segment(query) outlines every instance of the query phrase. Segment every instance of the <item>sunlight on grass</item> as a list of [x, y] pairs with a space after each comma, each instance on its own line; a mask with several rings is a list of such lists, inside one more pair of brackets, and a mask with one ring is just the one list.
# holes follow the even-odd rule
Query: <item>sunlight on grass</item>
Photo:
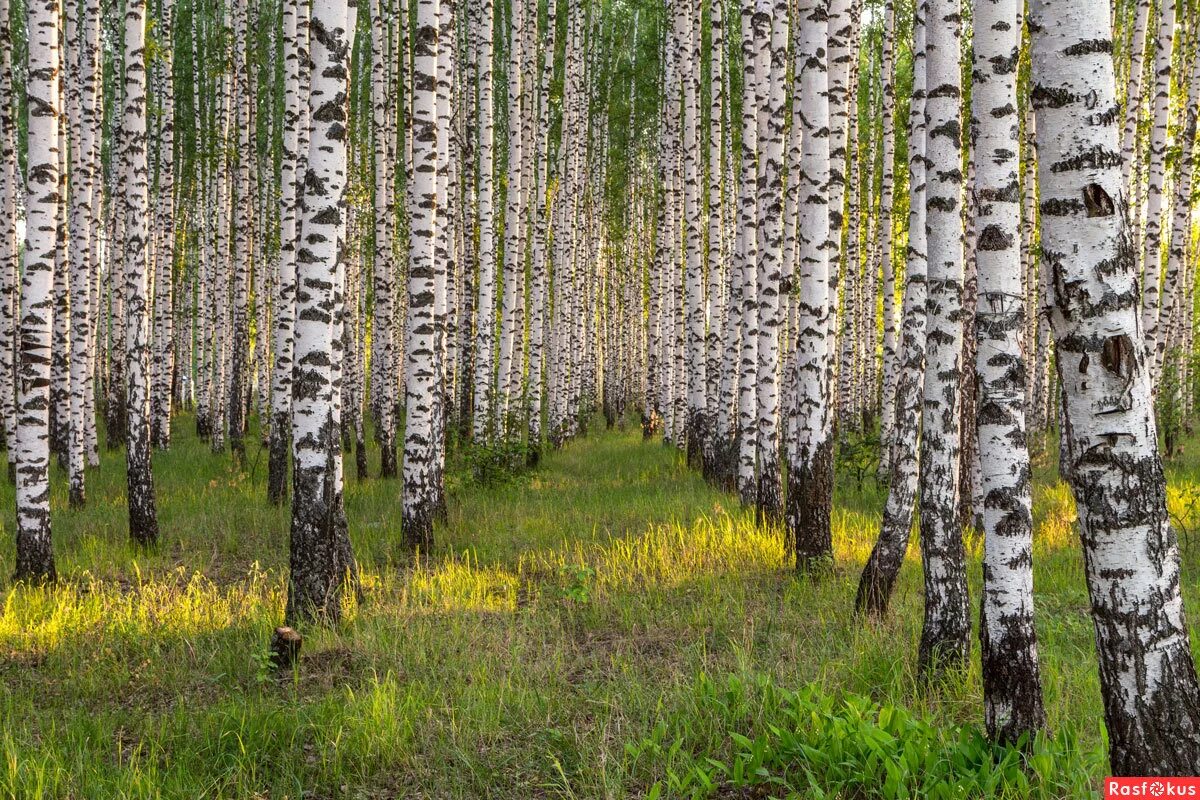
[[[492, 486], [459, 480], [433, 553], [414, 559], [401, 542], [396, 481], [348, 482], [347, 507], [363, 593], [361, 605], [347, 592], [344, 623], [336, 630], [307, 629], [299, 671], [275, 677], [264, 660], [270, 629], [281, 622], [286, 590], [288, 511], [263, 502], [263, 470], [239, 472], [187, 432], [157, 458], [164, 540], [155, 553], [136, 552], [125, 543], [121, 453], [106, 453], [83, 512], [66, 510], [60, 474], [55, 475], [55, 538], [63, 580], [54, 589], [7, 588], [0, 611], [0, 798], [394, 796], [411, 794], [415, 774], [430, 797], [529, 796], [497, 787], [537, 786], [548, 797], [640, 797], [671, 768], [743, 757], [729, 730], [754, 736], [767, 686], [799, 690], [833, 717], [825, 699], [848, 693], [909, 712], [924, 737], [945, 742], [982, 722], [977, 644], [969, 669], [932, 688], [919, 679], [915, 661], [922, 620], [922, 579], [916, 530], [886, 618], [869, 623], [852, 613], [858, 575], [878, 533], [884, 490], [869, 477], [840, 481], [832, 523], [835, 562], [812, 577], [797, 577], [786, 563], [782, 537], [685, 467], [680, 453], [627, 431], [587, 439], [547, 455], [539, 471]], [[1068, 754], [1085, 784], [1104, 761], [1093, 635], [1069, 489], [1041, 466], [1034, 492], [1036, 612], [1051, 729], [1080, 731]], [[1200, 466], [1173, 465], [1168, 503], [1181, 530], [1200, 523]], [[979, 598], [981, 538], [968, 537], [970, 593]], [[1184, 532], [1185, 596], [1196, 603], [1195, 557]], [[647, 762], [650, 745], [661, 728], [663, 753]], [[685, 742], [689, 756], [664, 752], [676, 737]], [[0, 558], [12, 563], [11, 536], [0, 545]]]

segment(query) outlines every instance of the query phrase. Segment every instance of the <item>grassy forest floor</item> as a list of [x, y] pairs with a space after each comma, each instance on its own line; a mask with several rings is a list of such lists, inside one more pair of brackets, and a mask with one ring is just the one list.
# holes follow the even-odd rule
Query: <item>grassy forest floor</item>
[[[857, 576], [875, 535], [884, 495], [872, 481], [840, 473], [834, 522], [836, 566], [820, 580], [798, 579], [785, 567], [778, 533], [758, 529], [732, 498], [710, 489], [671, 449], [642, 441], [637, 429], [594, 434], [546, 456], [538, 470], [499, 485], [483, 486], [452, 468], [450, 518], [431, 557], [414, 564], [401, 543], [396, 481], [356, 481], [348, 464], [347, 509], [366, 594], [337, 630], [308, 630], [299, 672], [276, 678], [265, 659], [269, 634], [281, 618], [285, 591], [288, 515], [265, 502], [266, 455], [252, 438], [244, 470], [194, 437], [187, 417], [177, 420], [175, 444], [155, 462], [162, 540], [158, 552], [142, 554], [126, 546], [123, 453], [111, 452], [90, 478], [87, 509], [68, 511], [63, 476], [56, 468], [53, 502], [59, 585], [51, 590], [4, 586], [0, 616], [0, 797], [342, 798], [717, 797], [1079, 797], [1095, 792], [1106, 769], [1093, 639], [1069, 493], [1043, 462], [1035, 487], [1037, 612], [1047, 707], [1055, 737], [1034, 743], [1027, 758], [983, 744], [977, 648], [972, 671], [927, 688], [914, 673], [922, 613], [920, 564], [913, 544], [887, 621], [868, 625], [851, 613]], [[1189, 526], [1200, 525], [1200, 460], [1186, 456], [1170, 467], [1170, 503], [1186, 542]], [[1185, 545], [1185, 589], [1193, 623], [1200, 618], [1200, 552]], [[12, 572], [12, 489], [5, 484], [0, 570]], [[970, 539], [972, 594], [978, 599], [980, 541]]]

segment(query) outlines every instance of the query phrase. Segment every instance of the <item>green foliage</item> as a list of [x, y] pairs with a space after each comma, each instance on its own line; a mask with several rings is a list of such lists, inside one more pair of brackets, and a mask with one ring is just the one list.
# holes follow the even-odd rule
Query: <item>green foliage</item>
[[596, 576], [595, 570], [585, 565], [563, 565], [560, 569], [560, 576], [564, 579], [565, 585], [563, 591], [563, 596], [565, 600], [571, 603], [583, 605], [588, 603], [592, 597], [591, 588]]
[[1183, 403], [1183, 383], [1179, 367], [1181, 361], [1179, 349], [1172, 349], [1165, 356], [1157, 395], [1155, 399], [1155, 410], [1159, 431], [1163, 441], [1162, 456], [1168, 460], [1177, 454], [1184, 431], [1185, 419]]
[[856, 488], [861, 491], [866, 480], [876, 481], [880, 462], [881, 446], [878, 430], [873, 428], [866, 431], [848, 431], [843, 434], [838, 443], [835, 466], [838, 475], [840, 479], [853, 481]]
[[[793, 691], [777, 687], [768, 676], [730, 677], [722, 684], [702, 674], [695, 687], [697, 701], [729, 724], [730, 746], [725, 760], [687, 749], [687, 733], [668, 741], [668, 726], [660, 723], [649, 736], [626, 747], [634, 761], [646, 760], [666, 774], [652, 786], [647, 796], [700, 798], [718, 796], [832, 798], [849, 797], [874, 800], [977, 798], [1079, 798], [1096, 796], [1088, 762], [1070, 729], [1013, 746], [993, 745], [975, 726], [936, 726], [903, 709], [851, 694], [829, 694], [812, 685]], [[738, 732], [751, 708], [754, 724]], [[679, 722], [686, 732], [687, 719]]]
[[523, 440], [501, 440], [492, 444], [464, 443], [451, 456], [455, 463], [456, 470], [464, 480], [464, 484], [490, 488], [516, 484], [526, 479], [527, 463], [529, 449]]

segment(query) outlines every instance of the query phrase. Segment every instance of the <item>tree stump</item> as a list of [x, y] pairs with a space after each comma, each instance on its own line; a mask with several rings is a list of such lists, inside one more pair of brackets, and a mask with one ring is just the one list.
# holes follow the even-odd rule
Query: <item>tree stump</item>
[[303, 637], [291, 627], [282, 626], [275, 629], [271, 638], [271, 662], [274, 667], [281, 670], [291, 669], [298, 662]]

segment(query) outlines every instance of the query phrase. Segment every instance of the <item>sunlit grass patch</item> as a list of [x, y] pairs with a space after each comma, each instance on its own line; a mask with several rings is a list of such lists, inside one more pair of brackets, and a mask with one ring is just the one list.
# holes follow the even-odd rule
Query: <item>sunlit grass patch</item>
[[[414, 558], [401, 541], [398, 482], [348, 478], [346, 501], [364, 601], [347, 594], [344, 623], [336, 629], [308, 628], [298, 671], [277, 676], [265, 661], [269, 633], [281, 620], [286, 589], [288, 514], [264, 502], [265, 463], [254, 436], [244, 471], [194, 437], [182, 419], [171, 451], [155, 456], [164, 542], [156, 552], [138, 552], [125, 544], [123, 453], [108, 453], [89, 486], [88, 508], [69, 511], [60, 473], [54, 481], [55, 541], [63, 580], [54, 589], [7, 588], [0, 601], [0, 797], [270, 797], [641, 797], [657, 783], [665, 794], [687, 795], [667, 774], [699, 767], [725, 783], [746, 749], [731, 733], [755, 740], [789, 703], [766, 704], [768, 684], [780, 699], [801, 691], [835, 727], [846, 722], [837, 702], [852, 695], [871, 703], [864, 730], [881, 727], [878, 708], [907, 713], [919, 740], [954, 754], [982, 722], [977, 645], [970, 668], [931, 687], [915, 669], [924, 600], [916, 530], [886, 619], [869, 623], [852, 612], [858, 575], [878, 533], [885, 490], [869, 474], [839, 481], [832, 524], [834, 561], [810, 577], [797, 577], [784, 556], [782, 531], [761, 526], [735, 499], [708, 487], [675, 449], [641, 441], [638, 430], [595, 435], [546, 454], [536, 472], [486, 486], [471, 480], [453, 481], [449, 517], [432, 552]], [[1078, 734], [1055, 740], [1053, 786], [1081, 786], [1104, 760], [1094, 646], [1070, 492], [1047, 463], [1039, 467], [1034, 491], [1036, 611], [1050, 728]], [[1171, 511], [1185, 516], [1188, 481], [1200, 481], [1200, 464], [1182, 460], [1169, 469]], [[976, 535], [969, 548], [971, 596], [979, 600], [981, 543]], [[1184, 595], [1196, 604], [1195, 551], [1185, 546]], [[1021, 781], [980, 755], [981, 770], [1012, 789]], [[0, 562], [12, 564], [11, 521], [6, 520]], [[771, 770], [789, 765], [791, 750], [775, 746]], [[663, 752], [637, 749], [659, 735]]]

